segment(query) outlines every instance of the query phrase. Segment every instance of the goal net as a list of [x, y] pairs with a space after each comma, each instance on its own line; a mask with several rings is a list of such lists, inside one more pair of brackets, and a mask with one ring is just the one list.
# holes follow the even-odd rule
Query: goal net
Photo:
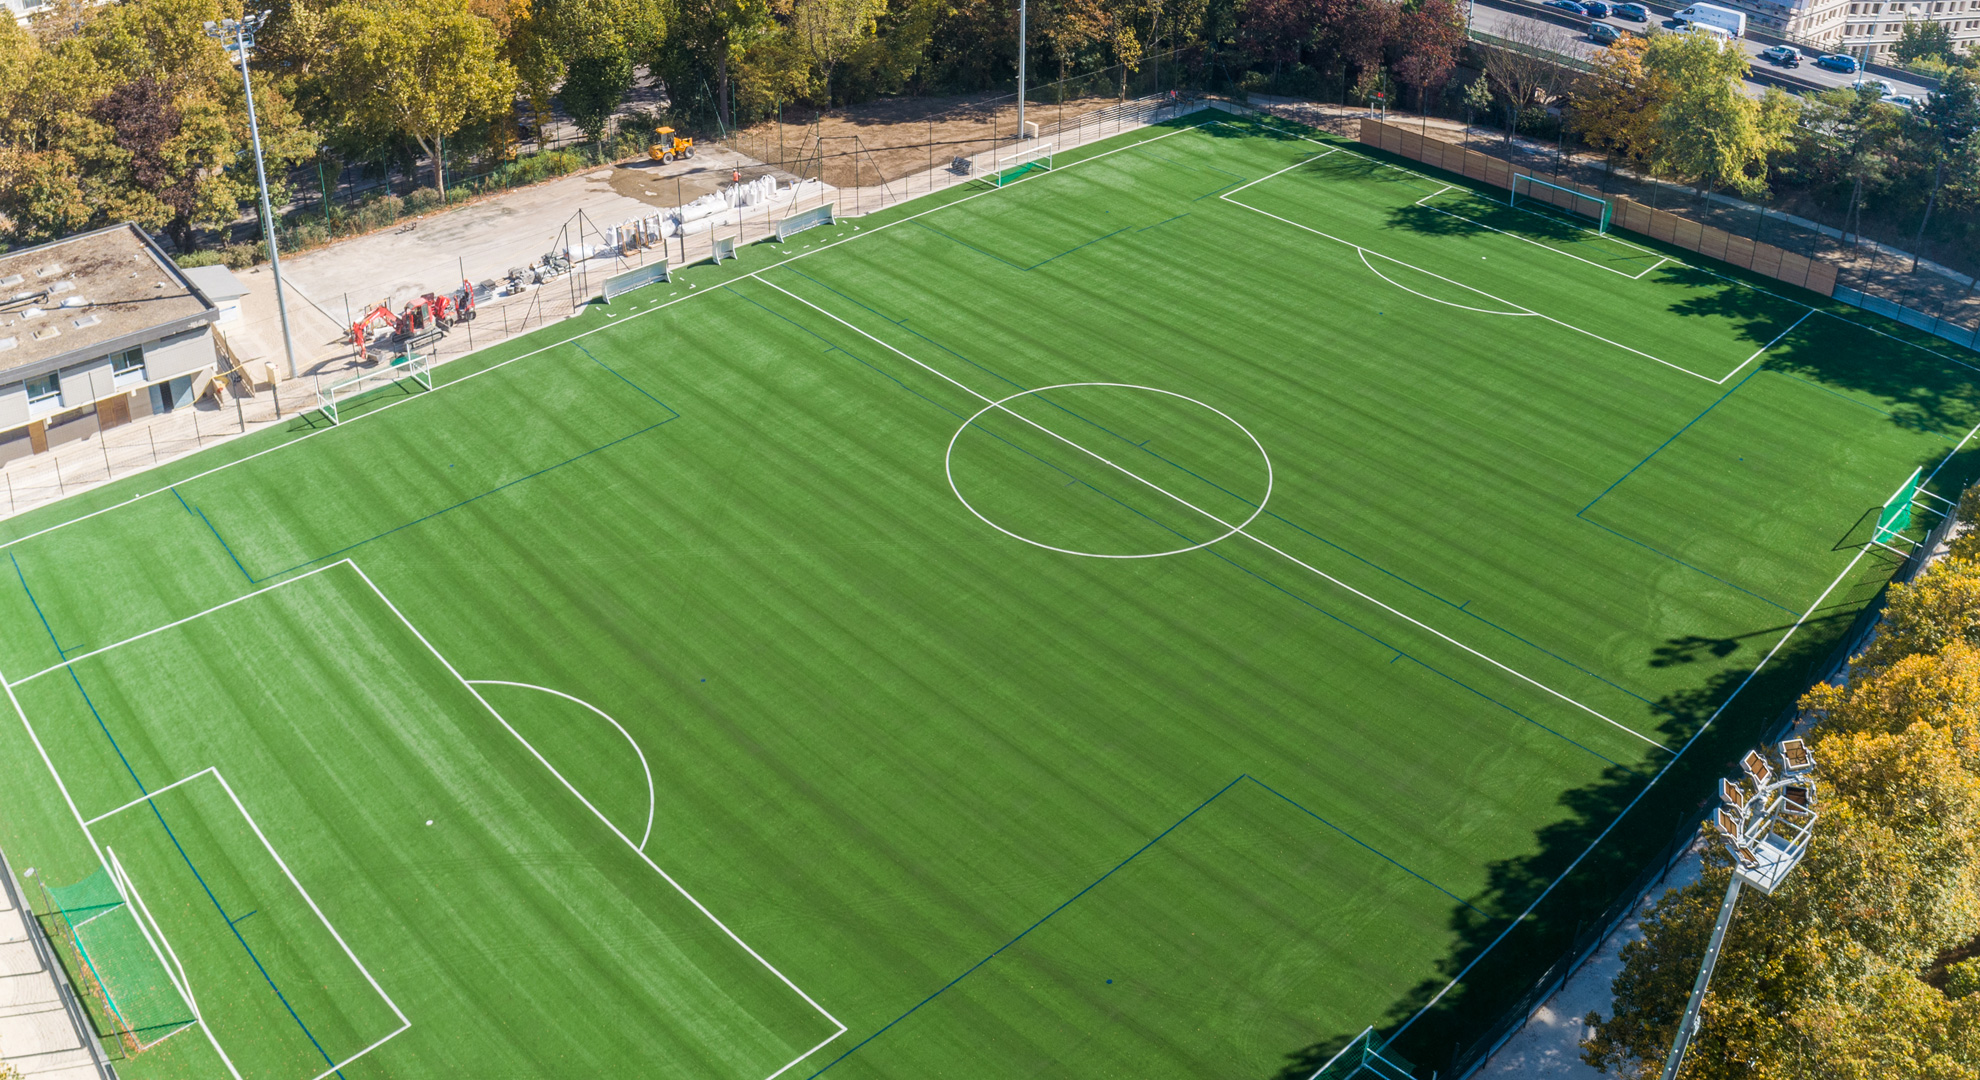
[[1612, 208], [1610, 201], [1524, 174], [1515, 174], [1512, 181], [1509, 205], [1516, 208], [1524, 207], [1530, 210], [1537, 202], [1594, 221], [1597, 233], [1606, 234], [1611, 224]]
[[1307, 1080], [1414, 1080], [1413, 1067], [1399, 1056], [1386, 1052], [1378, 1045], [1379, 1039], [1371, 1027], [1359, 1034], [1310, 1076]]
[[75, 984], [101, 1020], [132, 1054], [148, 1049], [198, 1021], [196, 1015], [170, 972], [151, 932], [108, 869], [99, 868], [94, 874], [70, 886], [44, 886], [44, 892], [58, 917], [73, 955]]
[[996, 185], [1000, 187], [1013, 182], [1034, 171], [1049, 171], [1052, 167], [1052, 143], [1045, 143], [1023, 149], [1016, 153], [998, 158], [994, 181]]
[[433, 388], [429, 361], [421, 354], [405, 353], [393, 357], [388, 367], [355, 375], [317, 387], [318, 408], [333, 425], [340, 422], [342, 412], [364, 397], [392, 386], [400, 386], [408, 380], [428, 390]]

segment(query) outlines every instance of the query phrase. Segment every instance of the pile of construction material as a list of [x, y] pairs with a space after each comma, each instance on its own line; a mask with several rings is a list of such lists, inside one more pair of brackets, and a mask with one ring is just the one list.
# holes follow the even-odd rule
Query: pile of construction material
[[576, 263], [597, 257], [621, 256], [640, 249], [662, 246], [670, 238], [695, 235], [740, 224], [746, 214], [753, 218], [773, 217], [796, 206], [802, 199], [822, 197], [822, 183], [816, 179], [803, 179], [780, 187], [773, 175], [728, 185], [681, 206], [602, 229], [598, 243], [578, 243], [560, 253]]

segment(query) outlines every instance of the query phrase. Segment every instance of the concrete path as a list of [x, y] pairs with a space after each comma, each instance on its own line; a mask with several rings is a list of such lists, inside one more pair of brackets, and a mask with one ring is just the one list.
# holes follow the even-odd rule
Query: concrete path
[[39, 933], [28, 924], [33, 915], [21, 908], [10, 868], [0, 859], [0, 875], [7, 877], [0, 889], [0, 1063], [11, 1067], [30, 1080], [114, 1080], [115, 1073], [93, 1053], [93, 1037], [85, 1033], [83, 1018], [59, 982], [44, 944], [29, 936]]

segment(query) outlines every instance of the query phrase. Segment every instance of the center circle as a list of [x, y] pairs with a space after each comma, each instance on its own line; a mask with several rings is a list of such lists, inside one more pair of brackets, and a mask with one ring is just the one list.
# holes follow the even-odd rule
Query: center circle
[[[967, 419], [952, 436], [945, 455], [945, 471], [953, 492], [966, 509], [991, 528], [1022, 542], [1057, 553], [1099, 559], [1145, 559], [1176, 555], [1208, 547], [1243, 531], [1262, 513], [1272, 493], [1273, 471], [1270, 456], [1255, 435], [1227, 413], [1187, 395], [1148, 386], [1113, 382], [1074, 382], [1024, 390], [989, 403]], [[1014, 430], [1055, 449], [1069, 451], [1069, 458], [1094, 469], [1101, 475], [1119, 479], [1128, 488], [1150, 496], [1161, 505], [1182, 510], [1191, 518], [1209, 522], [1221, 531], [1211, 539], [1162, 550], [1121, 553], [1094, 552], [1045, 542], [998, 523], [965, 494], [956, 474], [958, 441], [994, 411], [1014, 419]], [[1138, 445], [1109, 430], [1116, 441], [1106, 456], [1017, 413], [1008, 403], [1049, 392], [1083, 389], [1124, 390], [1158, 395], [1196, 407], [1236, 430], [1256, 453], [1264, 469], [1264, 490], [1244, 518], [1232, 525], [1227, 505], [1204, 505], [1212, 499], [1244, 499], [1185, 466], [1156, 455], [1166, 468], [1165, 483], [1151, 480], [1113, 459], [1124, 457], [1112, 449], [1121, 448], [1140, 453], [1150, 439]], [[1076, 476], [1065, 488], [1079, 482]]]

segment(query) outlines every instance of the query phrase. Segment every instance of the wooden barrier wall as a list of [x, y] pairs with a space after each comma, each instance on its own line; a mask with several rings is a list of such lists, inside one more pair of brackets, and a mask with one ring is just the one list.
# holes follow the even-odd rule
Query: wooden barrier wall
[[[1513, 166], [1505, 160], [1423, 135], [1399, 126], [1363, 118], [1359, 138], [1364, 144], [1509, 191], [1515, 175], [1526, 175], [1611, 202], [1613, 226], [1827, 296], [1833, 296], [1838, 271], [1835, 266], [1653, 208], [1622, 195], [1609, 194], [1554, 174]], [[1530, 188], [1530, 198], [1564, 207], [1576, 201], [1570, 195], [1545, 188]]]

